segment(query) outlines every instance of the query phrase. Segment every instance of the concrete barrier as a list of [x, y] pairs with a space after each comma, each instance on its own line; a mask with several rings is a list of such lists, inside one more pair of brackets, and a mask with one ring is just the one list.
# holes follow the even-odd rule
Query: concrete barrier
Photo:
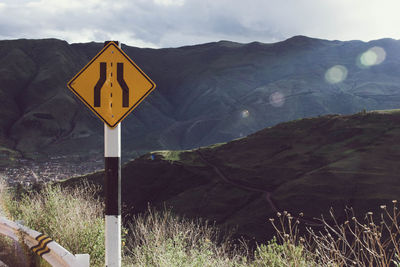
[[89, 262], [90, 258], [89, 254], [80, 254], [74, 255], [61, 246], [46, 235], [9, 220], [3, 217], [0, 217], [0, 234], [7, 236], [15, 241], [22, 242], [28, 246], [34, 253], [40, 256], [52, 266], [63, 267], [89, 267]]

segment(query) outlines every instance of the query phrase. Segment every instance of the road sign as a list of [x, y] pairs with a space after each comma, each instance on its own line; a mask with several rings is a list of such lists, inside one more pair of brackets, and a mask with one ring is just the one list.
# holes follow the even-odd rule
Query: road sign
[[68, 87], [101, 119], [110, 127], [113, 128], [127, 116], [156, 86], [154, 82], [119, 48], [115, 42], [110, 42], [68, 83]]

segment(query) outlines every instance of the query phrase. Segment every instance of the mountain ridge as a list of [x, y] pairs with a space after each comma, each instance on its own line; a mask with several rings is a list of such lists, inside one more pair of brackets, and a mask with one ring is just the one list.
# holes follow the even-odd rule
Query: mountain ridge
[[[306, 117], [332, 113], [349, 114], [365, 109], [397, 108], [400, 98], [398, 71], [400, 71], [400, 41], [385, 39], [368, 42], [354, 41], [345, 42], [324, 40], [300, 36], [295, 36], [282, 42], [265, 44], [255, 42], [247, 44], [241, 44], [223, 41], [177, 48], [144, 49], [122, 45], [123, 50], [156, 82], [157, 88], [123, 123], [123, 139], [125, 158], [129, 159], [151, 150], [164, 149], [187, 149], [230, 140], [281, 122]], [[4, 151], [11, 151], [13, 158], [23, 157], [34, 158], [41, 156], [81, 154], [88, 155], [102, 152], [102, 123], [66, 88], [66, 84], [104, 45], [96, 42], [71, 44], [57, 39], [35, 40], [21, 39], [0, 42], [0, 93], [2, 100], [0, 130], [0, 145]], [[360, 67], [360, 56], [374, 46], [382, 47], [387, 55], [382, 64]], [[347, 73], [346, 80], [333, 84], [326, 82], [325, 77], [328, 70], [337, 65], [345, 66]]]

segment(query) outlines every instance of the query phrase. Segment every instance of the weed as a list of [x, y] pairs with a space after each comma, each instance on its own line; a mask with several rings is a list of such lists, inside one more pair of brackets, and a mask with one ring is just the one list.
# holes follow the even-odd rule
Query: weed
[[330, 211], [330, 222], [323, 217], [319, 219], [323, 229], [322, 231], [316, 231], [311, 227], [306, 227], [308, 233], [307, 237], [300, 237], [298, 230], [298, 221], [293, 222], [289, 213], [278, 214], [280, 224], [271, 219], [271, 221], [283, 246], [300, 246], [300, 250], [291, 254], [296, 255], [310, 259], [318, 266], [379, 266], [383, 267], [392, 266], [399, 266], [400, 245], [399, 212], [397, 206], [397, 201], [393, 199], [393, 206], [390, 210], [384, 205], [381, 206], [382, 211], [380, 215], [374, 217], [372, 212], [366, 213], [363, 220], [356, 218], [353, 208], [345, 208], [347, 219], [343, 223], [339, 223], [336, 218], [332, 209]]
[[172, 214], [171, 210], [165, 210], [162, 212], [158, 212], [149, 208], [147, 214], [135, 217], [130, 227], [131, 234], [128, 239], [127, 252], [130, 258], [129, 266], [136, 266], [211, 266], [242, 266], [247, 261], [245, 250], [240, 250], [232, 244], [229, 238], [222, 237], [216, 228], [200, 220], [196, 221], [183, 218]]
[[104, 264], [104, 210], [102, 202], [95, 197], [99, 188], [87, 183], [83, 183], [79, 186], [74, 188], [63, 188], [58, 185], [46, 185], [39, 191], [30, 191], [17, 195], [13, 195], [10, 191], [2, 190], [1, 201], [5, 211], [10, 219], [16, 221], [20, 221], [28, 227], [35, 230], [46, 234], [73, 254], [81, 254], [86, 253], [90, 254], [91, 266], [100, 266]]

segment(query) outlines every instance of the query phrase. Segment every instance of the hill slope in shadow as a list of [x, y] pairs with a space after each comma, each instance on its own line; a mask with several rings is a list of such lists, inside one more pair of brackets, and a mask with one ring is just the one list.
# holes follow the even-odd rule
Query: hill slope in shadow
[[[275, 217], [277, 211], [287, 211], [296, 216], [300, 212], [304, 213], [303, 223], [315, 223], [314, 219], [322, 214], [329, 218], [329, 209], [333, 207], [339, 221], [345, 219], [344, 207], [353, 207], [360, 216], [369, 211], [374, 211], [378, 215], [379, 205], [388, 204], [400, 195], [399, 165], [400, 153], [400, 110], [361, 113], [347, 116], [339, 115], [330, 115], [282, 123], [276, 126], [259, 131], [245, 138], [189, 151], [161, 151], [149, 153], [125, 164], [122, 169], [122, 199], [126, 208], [124, 212], [132, 214], [146, 211], [148, 203], [160, 207], [164, 205], [172, 208], [176, 213], [190, 217], [201, 217], [216, 222], [219, 226], [237, 227], [237, 234], [263, 241], [272, 237], [273, 231], [268, 219]], [[104, 173], [100, 172], [63, 181], [67, 185], [79, 183], [83, 178], [102, 185]]]

